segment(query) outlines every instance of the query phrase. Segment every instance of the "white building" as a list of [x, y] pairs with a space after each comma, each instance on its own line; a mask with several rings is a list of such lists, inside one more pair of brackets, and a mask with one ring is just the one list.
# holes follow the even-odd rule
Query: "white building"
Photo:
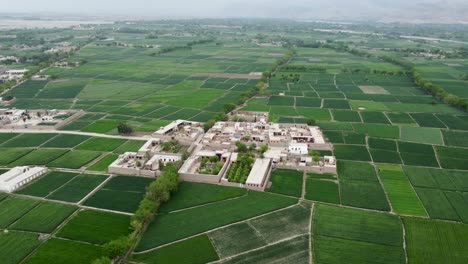
[[257, 190], [264, 190], [267, 179], [270, 174], [272, 165], [272, 160], [268, 158], [262, 158], [264, 159], [257, 158], [246, 181], [246, 185], [245, 183], [246, 188]]
[[289, 144], [288, 148], [288, 152], [294, 155], [304, 155], [308, 154], [308, 144], [306, 143], [295, 143], [293, 142]]
[[16, 167], [3, 174], [0, 175], [0, 191], [7, 192], [12, 192], [24, 185], [41, 176], [45, 174], [49, 170], [44, 167], [35, 167], [23, 166], [21, 167]]

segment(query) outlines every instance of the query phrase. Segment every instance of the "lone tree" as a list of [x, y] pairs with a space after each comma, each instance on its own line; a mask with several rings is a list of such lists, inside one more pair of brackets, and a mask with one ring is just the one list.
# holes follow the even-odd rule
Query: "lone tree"
[[121, 124], [119, 125], [118, 125], [117, 129], [119, 134], [128, 135], [133, 133], [133, 130], [129, 125], [125, 124]]
[[312, 118], [308, 118], [310, 119], [307, 119], [306, 123], [308, 124], [306, 125], [312, 126], [316, 124], [316, 120]]

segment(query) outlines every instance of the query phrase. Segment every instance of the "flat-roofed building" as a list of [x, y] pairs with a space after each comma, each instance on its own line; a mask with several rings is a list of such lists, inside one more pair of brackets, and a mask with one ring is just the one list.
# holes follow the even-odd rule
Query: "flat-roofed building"
[[23, 166], [19, 167], [15, 167], [11, 169], [7, 172], [0, 175], [0, 191], [7, 192], [12, 192], [24, 185], [41, 176], [45, 174], [49, 170], [45, 167], [38, 167]]
[[254, 164], [246, 181], [245, 187], [249, 189], [259, 190], [263, 191], [265, 188], [266, 183], [271, 171], [272, 161], [271, 159], [267, 158], [257, 158], [254, 163]]
[[290, 153], [294, 155], [304, 155], [308, 154], [308, 144], [306, 143], [290, 143], [288, 147], [289, 154]]

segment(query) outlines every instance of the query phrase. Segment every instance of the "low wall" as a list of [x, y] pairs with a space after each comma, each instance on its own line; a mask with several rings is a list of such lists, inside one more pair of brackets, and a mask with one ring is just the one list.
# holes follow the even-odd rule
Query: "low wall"
[[219, 179], [218, 176], [214, 175], [193, 174], [186, 173], [179, 173], [180, 179], [184, 181], [196, 182], [209, 183], [219, 183]]
[[214, 183], [219, 183], [229, 167], [229, 161], [231, 157], [230, 155], [220, 171], [217, 175], [210, 175], [194, 173], [181, 173], [179, 169], [179, 172], [180, 178], [185, 181], [201, 182]]
[[309, 148], [312, 150], [325, 150], [332, 151], [333, 149], [333, 145], [330, 143], [326, 143], [324, 144], [309, 144]]
[[335, 174], [338, 172], [337, 171], [336, 167], [328, 167], [308, 166], [303, 166], [305, 167], [298, 166], [278, 165], [276, 165], [272, 166], [276, 169], [281, 169], [298, 170], [307, 172], [320, 173], [318, 174], [331, 173]]
[[160, 172], [158, 171], [154, 171], [137, 169], [129, 168], [115, 167], [109, 166], [108, 171], [109, 173], [123, 175], [134, 176], [149, 177], [153, 178], [160, 175]]

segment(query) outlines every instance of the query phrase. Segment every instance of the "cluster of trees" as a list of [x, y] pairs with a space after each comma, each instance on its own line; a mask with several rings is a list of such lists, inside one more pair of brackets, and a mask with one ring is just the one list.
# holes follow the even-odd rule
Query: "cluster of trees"
[[321, 158], [321, 154], [320, 151], [315, 150], [311, 150], [308, 152], [309, 156], [312, 156], [313, 157], [313, 161], [317, 163], [319, 162]]
[[293, 58], [296, 53], [297, 52], [293, 49], [289, 49], [287, 53], [281, 58], [276, 61], [267, 69], [263, 72], [261, 80], [266, 83], [268, 83], [273, 74], [281, 67], [287, 64]]
[[172, 46], [170, 47], [164, 47], [160, 49], [156, 54], [156, 52], [149, 54], [152, 56], [160, 55], [163, 54], [179, 50], [192, 50], [192, 47], [190, 46]]
[[286, 71], [303, 72], [326, 72], [326, 68], [321, 66], [316, 66], [298, 65], [287, 65], [283, 67], [282, 66], [282, 71]]
[[292, 82], [295, 83], [300, 81], [301, 75], [296, 73], [295, 74], [291, 73], [289, 75], [287, 74], [281, 74], [280, 79], [288, 82]]
[[242, 153], [238, 155], [237, 161], [233, 163], [229, 170], [227, 174], [227, 178], [229, 182], [245, 183], [252, 168], [253, 160], [254, 162], [253, 155], [250, 153]]
[[9, 89], [17, 84], [17, 81], [15, 80], [5, 80], [7, 81], [3, 81], [0, 86], [0, 92], [4, 91]]
[[201, 161], [200, 167], [197, 171], [198, 173], [205, 174], [217, 175], [221, 170], [224, 164], [219, 158], [218, 156], [215, 156], [211, 157], [203, 157]]
[[401, 75], [405, 75], [405, 72], [401, 70], [399, 71], [389, 71], [385, 70], [369, 69], [364, 69], [356, 68], [352, 69], [348, 68], [344, 68], [340, 71], [343, 73], [358, 73], [375, 74], [391, 76]]
[[192, 42], [187, 43], [187, 46], [191, 47], [195, 45], [198, 45], [207, 44], [215, 41], [215, 39], [211, 38], [209, 39], [205, 39], [190, 41]]
[[13, 100], [15, 97], [12, 95], [7, 95], [2, 97], [2, 101], [8, 102], [9, 101]]
[[123, 27], [118, 29], [115, 31], [119, 33], [136, 34], [144, 34], [148, 33], [148, 30], [145, 30], [134, 28]]
[[0, 64], [7, 65], [11, 65], [17, 62], [16, 61], [15, 59], [8, 59], [0, 61]]
[[118, 133], [122, 135], [129, 135], [133, 133], [133, 128], [131, 127], [127, 124], [122, 123], [117, 126]]
[[[416, 85], [426, 90], [430, 94], [442, 101], [450, 105], [461, 109], [468, 112], [468, 103], [466, 100], [459, 97], [446, 91], [440, 86], [433, 83], [425, 79], [412, 62], [399, 58], [391, 56], [385, 55], [381, 55], [376, 57], [382, 60], [399, 66], [403, 68], [406, 74], [408, 74], [413, 80]], [[364, 51], [352, 49], [347, 46], [343, 43], [333, 43], [329, 42], [321, 45], [323, 47], [333, 49], [338, 51], [349, 52], [356, 55], [368, 58], [375, 56]]]
[[430, 94], [442, 101], [450, 105], [461, 109], [468, 112], [468, 103], [466, 100], [459, 97], [446, 91], [440, 86], [433, 83], [425, 79], [421, 73], [417, 70], [413, 63], [399, 58], [388, 56], [379, 56], [379, 58], [390, 63], [401, 66], [403, 68], [409, 73], [413, 80], [415, 84], [424, 89]]
[[167, 152], [178, 153], [181, 149], [182, 147], [176, 139], [172, 139], [172, 140], [164, 142], [161, 146], [162, 150], [163, 151]]
[[468, 73], [461, 75], [460, 79], [463, 80], [468, 80]]
[[203, 39], [201, 40], [195, 40], [190, 42], [183, 46], [178, 46], [162, 47], [157, 53], [155, 52], [150, 54], [150, 56], [154, 56], [163, 54], [179, 50], [192, 50], [192, 47], [195, 45], [199, 45], [208, 43], [216, 41], [213, 39]]
[[153, 220], [161, 205], [169, 201], [171, 194], [177, 191], [179, 183], [179, 176], [176, 164], [172, 163], [168, 163], [162, 171], [160, 176], [147, 187], [147, 191], [137, 210], [133, 216], [132, 216], [130, 225], [133, 230], [133, 232], [127, 236], [116, 239], [109, 242], [104, 245], [104, 252], [105, 256], [95, 260], [92, 264], [111, 264], [113, 259], [118, 259], [123, 257], [135, 247], [140, 237], [147, 227]]

